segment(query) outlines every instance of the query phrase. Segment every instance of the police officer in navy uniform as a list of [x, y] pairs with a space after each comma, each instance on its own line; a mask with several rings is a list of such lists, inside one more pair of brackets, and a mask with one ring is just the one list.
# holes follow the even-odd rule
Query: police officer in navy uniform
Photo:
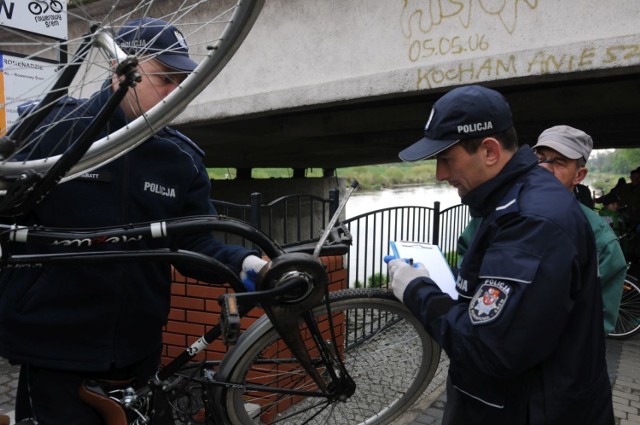
[[447, 402], [442, 424], [503, 424], [507, 425], [528, 424], [614, 424], [611, 389], [606, 368], [602, 310], [594, 237], [589, 224], [572, 194], [550, 173], [538, 166], [537, 157], [528, 146], [519, 147], [509, 105], [500, 93], [481, 86], [464, 86], [450, 91], [435, 102], [422, 139], [400, 152], [403, 161], [415, 161], [435, 157], [437, 162], [436, 178], [457, 188], [462, 200], [482, 221], [469, 246], [457, 278], [458, 301], [441, 291], [437, 282], [429, 277], [428, 264], [415, 267], [399, 258], [388, 263], [393, 292], [420, 320], [428, 332], [444, 349], [450, 360], [447, 385]]
[[[166, 323], [170, 305], [171, 263], [158, 261], [109, 264], [44, 265], [27, 269], [7, 269], [0, 274], [0, 355], [21, 366], [16, 406], [16, 420], [31, 418], [37, 424], [83, 425], [104, 424], [102, 418], [78, 398], [78, 388], [83, 379], [136, 380], [141, 384], [157, 370], [162, 346], [162, 327]], [[69, 228], [110, 226], [136, 222], [158, 221], [185, 216], [216, 214], [210, 200], [210, 181], [202, 161], [203, 153], [190, 139], [169, 127], [159, 130], [148, 140], [122, 157], [77, 179], [58, 185], [32, 212], [18, 219], [19, 224]], [[164, 98], [198, 65], [189, 58], [186, 42], [176, 28], [161, 20], [146, 18], [127, 23], [120, 30], [116, 39], [129, 53], [152, 42], [151, 51], [172, 50], [154, 57], [141, 56], [139, 68], [143, 78], [123, 101], [115, 115], [106, 123], [103, 135], [121, 128]], [[239, 246], [230, 246], [216, 240], [209, 233], [172, 238], [164, 238], [144, 243], [134, 240], [102, 245], [103, 249], [173, 247], [202, 253], [213, 257], [239, 273], [258, 272], [265, 263], [256, 253]], [[94, 117], [119, 85], [116, 75], [104, 83], [102, 90], [86, 100], [64, 98], [34, 136], [44, 135], [43, 146], [66, 146], [84, 131], [83, 122], [69, 117]], [[186, 264], [174, 264], [183, 274], [210, 282], [217, 280], [205, 270]], [[26, 252], [56, 253], [65, 251], [64, 247], [23, 246], [19, 244], [14, 247], [15, 253]]]

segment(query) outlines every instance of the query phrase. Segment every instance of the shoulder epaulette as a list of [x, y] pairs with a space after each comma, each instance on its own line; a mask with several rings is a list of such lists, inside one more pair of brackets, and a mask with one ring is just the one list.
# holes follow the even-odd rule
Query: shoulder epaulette
[[205, 152], [193, 141], [185, 135], [179, 131], [171, 127], [166, 126], [164, 129], [167, 133], [179, 139], [187, 144], [198, 154], [204, 158]]
[[503, 217], [511, 214], [518, 213], [520, 209], [518, 201], [519, 195], [522, 188], [523, 184], [522, 182], [517, 182], [507, 193], [498, 204], [495, 209], [496, 213], [496, 218], [497, 220]]

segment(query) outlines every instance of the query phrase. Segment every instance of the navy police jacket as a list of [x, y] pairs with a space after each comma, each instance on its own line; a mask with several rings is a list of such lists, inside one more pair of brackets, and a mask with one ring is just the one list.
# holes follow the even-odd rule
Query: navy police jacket
[[447, 392], [447, 403], [443, 424], [613, 424], [611, 391], [606, 368], [600, 287], [597, 275], [597, 260], [593, 233], [577, 202], [552, 174], [537, 165], [536, 157], [528, 147], [523, 147], [515, 154], [498, 176], [474, 189], [462, 199], [483, 220], [468, 249], [457, 279], [458, 300], [454, 301], [429, 278], [419, 278], [410, 283], [404, 294], [404, 303], [421, 321], [429, 333], [443, 347], [450, 359]]
[[[68, 266], [50, 265], [28, 268], [5, 269], [0, 275], [0, 355], [16, 362], [57, 369], [95, 371], [126, 367], [160, 351], [163, 326], [166, 322], [170, 305], [170, 263], [156, 261], [90, 265], [79, 263]], [[183, 216], [216, 214], [210, 200], [210, 181], [201, 160], [203, 153], [187, 137], [172, 129], [166, 128], [159, 131], [150, 139], [120, 158], [79, 178], [59, 185], [29, 214], [19, 219], [19, 224], [70, 228], [107, 226], [168, 219]], [[243, 259], [251, 252], [241, 247], [228, 246], [216, 240], [208, 233], [143, 243], [136, 241], [124, 241], [117, 245], [107, 244], [92, 246], [91, 250], [124, 248], [141, 249], [159, 247], [175, 247], [209, 255], [238, 271]], [[65, 99], [49, 117], [57, 116], [60, 111], [92, 117], [109, 97], [109, 89], [86, 100]], [[56, 120], [47, 138], [50, 143], [73, 140], [69, 133], [78, 134], [83, 128], [72, 128], [63, 121]], [[14, 252], [61, 252], [70, 248], [15, 244]], [[217, 277], [208, 275], [203, 270], [181, 265], [180, 272], [209, 281], [215, 281]], [[125, 116], [119, 111], [107, 124], [105, 131], [112, 131], [125, 125]]]

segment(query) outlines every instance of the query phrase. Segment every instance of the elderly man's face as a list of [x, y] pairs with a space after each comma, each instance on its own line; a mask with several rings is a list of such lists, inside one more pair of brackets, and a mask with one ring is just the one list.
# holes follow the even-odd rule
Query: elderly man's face
[[553, 173], [568, 190], [572, 191], [576, 185], [582, 181], [586, 175], [587, 171], [585, 167], [579, 167], [577, 159], [571, 159], [566, 157], [552, 149], [544, 147], [536, 148], [535, 152], [540, 162], [540, 166]]

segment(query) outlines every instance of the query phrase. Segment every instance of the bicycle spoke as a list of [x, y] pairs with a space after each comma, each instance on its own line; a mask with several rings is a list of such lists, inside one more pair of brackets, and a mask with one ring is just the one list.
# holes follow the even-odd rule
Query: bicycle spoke
[[[182, 0], [178, 2], [169, 2], [162, 0], [75, 0], [67, 2], [68, 39], [63, 42], [9, 28], [0, 34], [0, 51], [19, 58], [14, 65], [7, 63], [3, 70], [6, 76], [21, 72], [23, 67], [32, 63], [41, 68], [33, 86], [23, 90], [16, 87], [7, 94], [6, 105], [10, 122], [14, 124], [30, 116], [35, 109], [18, 117], [18, 107], [27, 104], [37, 105], [66, 65], [60, 62], [64, 50], [72, 58], [93, 23], [97, 24], [95, 34], [115, 35], [122, 25], [134, 18], [149, 16], [162, 19], [179, 29], [187, 41], [191, 58], [199, 65], [198, 69], [160, 104], [138, 119], [130, 123], [126, 131], [104, 132], [78, 164], [67, 173], [66, 179], [72, 178], [118, 157], [147, 138], [156, 130], [170, 122], [218, 73], [234, 53], [253, 23], [264, 0]], [[45, 152], [33, 146], [39, 139], [15, 140], [20, 148], [0, 162], [0, 195], [16, 177], [28, 169], [40, 174], [45, 173], [59, 158], [59, 151], [73, 141], [68, 141]], [[68, 95], [77, 98], [86, 98], [100, 89], [113, 73], [113, 64], [120, 61], [103, 44], [92, 48], [73, 82], [68, 85]], [[66, 116], [54, 115], [47, 118], [51, 122], [75, 120], [75, 114], [67, 112]], [[144, 61], [164, 52], [155, 52], [151, 55], [147, 51]]]
[[[358, 292], [344, 291], [351, 295], [330, 304], [338, 345], [334, 349], [343, 360], [345, 367], [357, 388], [344, 399], [340, 398], [340, 379], [336, 383], [332, 376], [333, 372], [340, 374], [339, 370], [324, 370], [319, 365], [323, 364], [312, 346], [308, 346], [317, 371], [324, 379], [328, 389], [323, 398], [306, 396], [302, 393], [282, 394], [283, 388], [292, 393], [296, 390], [310, 390], [322, 392], [302, 366], [291, 361], [292, 356], [276, 331], [272, 329], [257, 340], [245, 343], [241, 349], [246, 352], [233, 368], [232, 381], [249, 386], [253, 384], [266, 385], [258, 391], [249, 388], [221, 391], [232, 422], [269, 424], [386, 423], [410, 405], [429, 382], [438, 362], [437, 349], [421, 327], [397, 301], [383, 301], [368, 297], [357, 297]], [[328, 339], [326, 308], [319, 307], [314, 313], [324, 338]], [[261, 406], [259, 415], [253, 419], [244, 404]], [[278, 359], [270, 364], [268, 358]]]
[[617, 320], [614, 331], [609, 334], [609, 337], [623, 339], [628, 338], [640, 332], [640, 289], [637, 285], [637, 281], [632, 276], [628, 275], [624, 284], [622, 296]]

